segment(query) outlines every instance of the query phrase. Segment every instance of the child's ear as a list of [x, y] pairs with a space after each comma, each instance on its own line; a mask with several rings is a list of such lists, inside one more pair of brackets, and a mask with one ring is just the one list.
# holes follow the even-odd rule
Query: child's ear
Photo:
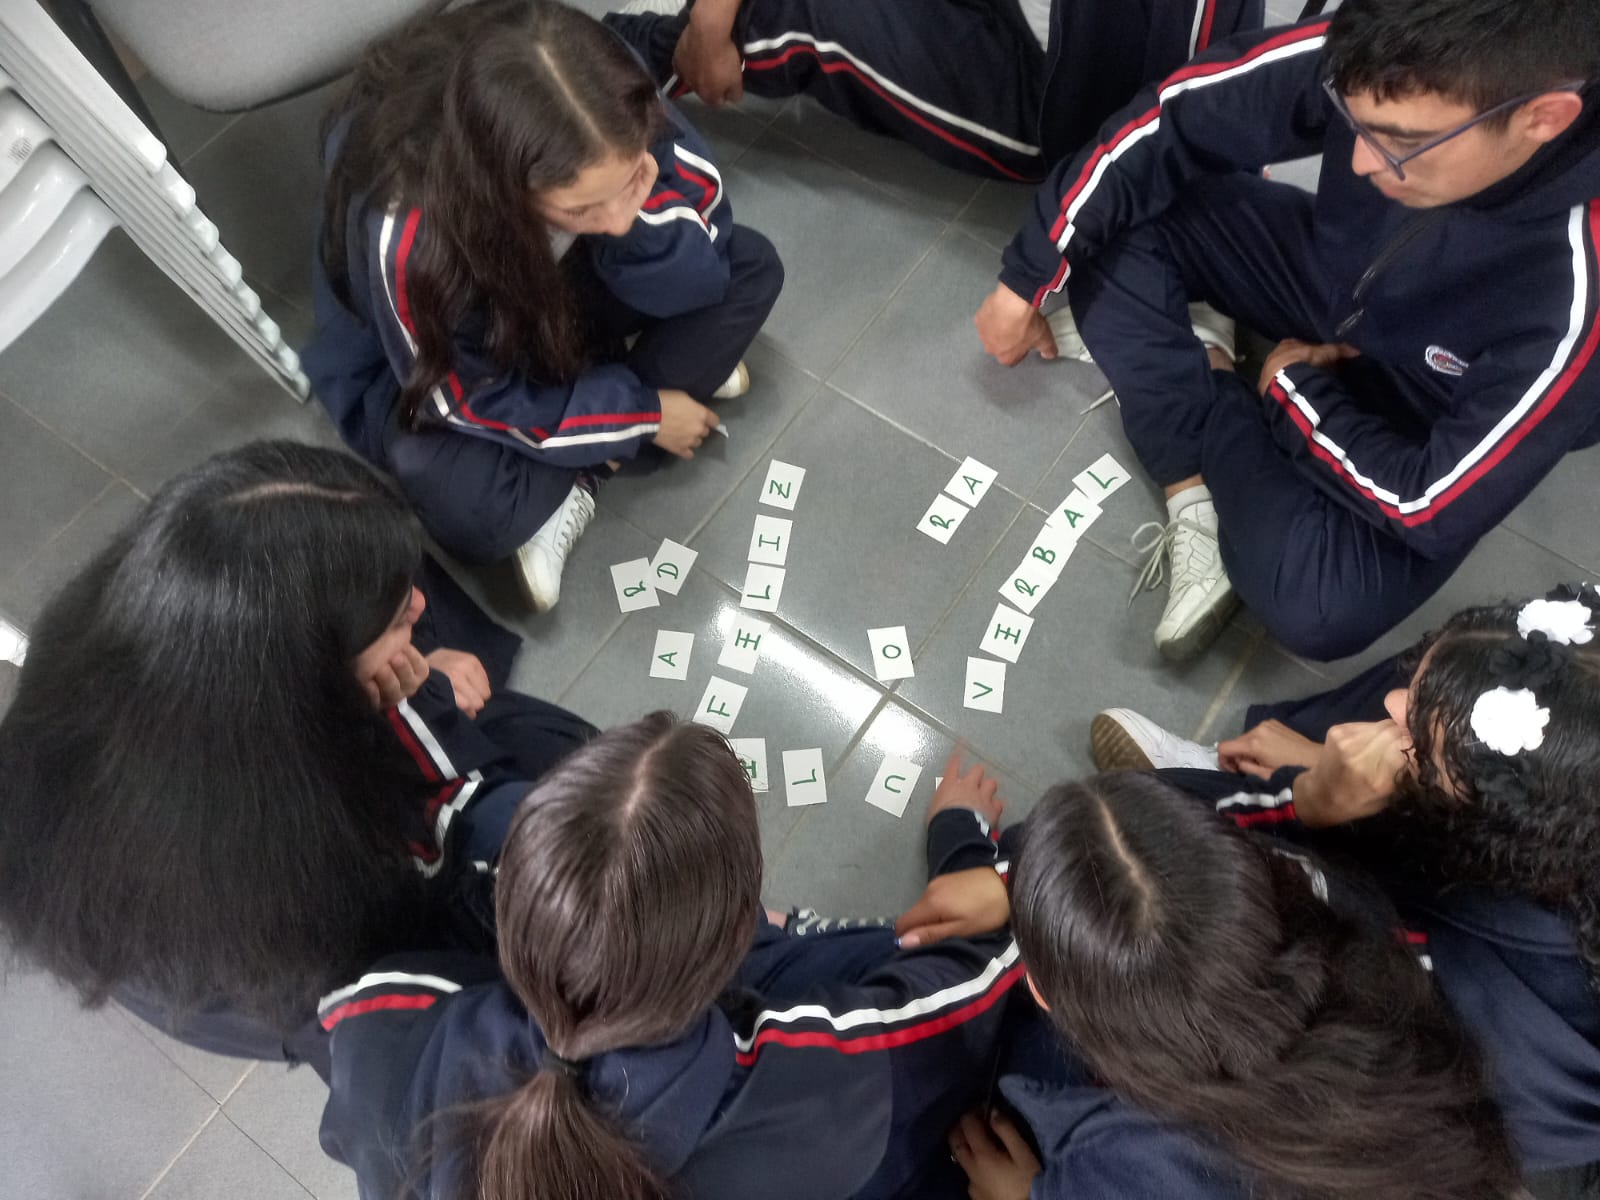
[[1525, 122], [1524, 127], [1529, 137], [1541, 142], [1550, 142], [1563, 133], [1576, 121], [1582, 110], [1583, 102], [1579, 93], [1570, 91], [1555, 91], [1538, 96], [1526, 103], [1519, 112]]
[[1030, 973], [1025, 973], [1025, 977], [1030, 993], [1040, 1009], [1045, 1012], [1049, 1012], [1049, 1006], [1045, 1001], [1042, 996]]

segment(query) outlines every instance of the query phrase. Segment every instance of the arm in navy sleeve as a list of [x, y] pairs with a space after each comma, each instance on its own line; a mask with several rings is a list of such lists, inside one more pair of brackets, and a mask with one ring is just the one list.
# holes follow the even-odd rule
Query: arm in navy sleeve
[[1370, 405], [1357, 404], [1336, 373], [1302, 363], [1280, 370], [1267, 387], [1264, 409], [1275, 439], [1324, 493], [1427, 558], [1460, 553], [1503, 520], [1575, 444], [1582, 444], [1600, 407], [1600, 373], [1590, 369], [1600, 329], [1593, 298], [1600, 283], [1600, 200], [1573, 209], [1567, 220], [1572, 255], [1570, 283], [1548, 305], [1555, 319], [1547, 327], [1478, 355], [1458, 382], [1449, 410], [1420, 437], [1400, 432]]
[[596, 275], [615, 296], [637, 311], [656, 318], [666, 318], [719, 303], [725, 298], [730, 280], [728, 238], [733, 226], [732, 209], [708, 147], [686, 123], [680, 123], [672, 138], [652, 148], [659, 168], [658, 178], [632, 227], [623, 237], [588, 237]]
[[1000, 283], [1036, 307], [1065, 284], [1073, 260], [1092, 257], [1129, 228], [1157, 216], [1181, 195], [1186, 181], [1201, 174], [1248, 170], [1317, 152], [1328, 120], [1327, 101], [1321, 90], [1323, 40], [1328, 21], [1321, 18], [1301, 25], [1238, 37], [1217, 45], [1161, 82], [1145, 89], [1103, 127], [1100, 140], [1075, 158], [1058, 164], [1036, 194], [1032, 213], [1004, 253]]
[[[493, 363], [471, 328], [463, 328], [452, 338], [452, 359], [448, 375], [421, 403], [424, 418], [461, 431], [514, 443], [518, 450], [557, 466], [582, 467], [633, 456], [657, 435], [660, 425], [660, 397], [623, 364], [607, 363], [590, 366], [569, 383], [543, 382]], [[368, 267], [375, 325], [392, 370], [402, 382], [410, 376], [416, 356], [416, 328], [410, 308], [407, 271], [414, 246], [426, 233], [426, 222], [419, 210], [374, 212], [369, 219]]]

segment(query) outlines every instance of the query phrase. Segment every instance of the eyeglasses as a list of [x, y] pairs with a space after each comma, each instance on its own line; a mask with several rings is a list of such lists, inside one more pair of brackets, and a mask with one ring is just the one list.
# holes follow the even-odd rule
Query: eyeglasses
[[1451, 130], [1429, 140], [1420, 146], [1398, 156], [1382, 144], [1377, 135], [1363, 126], [1351, 113], [1344, 99], [1335, 88], [1331, 78], [1323, 81], [1322, 88], [1336, 110], [1359, 139], [1394, 172], [1398, 179], [1405, 180], [1404, 164], [1450, 140], [1494, 116], [1515, 108], [1539, 96], [1551, 92], [1578, 91], [1585, 86], [1583, 81], [1559, 85], [1516, 97], [1481, 112], [1466, 122]]

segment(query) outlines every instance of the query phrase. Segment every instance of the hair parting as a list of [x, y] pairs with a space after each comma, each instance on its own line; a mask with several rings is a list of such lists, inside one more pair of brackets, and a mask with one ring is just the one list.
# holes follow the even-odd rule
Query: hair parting
[[351, 258], [366, 260], [366, 213], [373, 207], [399, 215], [420, 209], [423, 224], [403, 268], [416, 357], [399, 399], [408, 424], [415, 424], [419, 404], [455, 370], [451, 341], [469, 322], [487, 321], [481, 333], [494, 371], [522, 373], [550, 383], [568, 383], [587, 364], [589, 351], [578, 304], [551, 246], [551, 231], [533, 203], [538, 192], [571, 183], [583, 169], [613, 155], [634, 156], [658, 140], [666, 130], [666, 114], [647, 74], [620, 39], [587, 15], [552, 0], [483, 0], [420, 20], [370, 48], [324, 122], [323, 137], [330, 159], [322, 222], [321, 261], [337, 296], [352, 311]]
[[683, 1035], [714, 1003], [748, 950], [760, 916], [761, 851], [755, 809], [747, 777], [725, 739], [711, 729], [660, 712], [610, 731], [571, 755], [542, 780], [519, 809], [502, 855], [496, 902], [502, 970], [546, 1042], [541, 1060], [518, 1089], [472, 1109], [476, 1169], [461, 1194], [484, 1200], [518, 1200], [546, 1196], [574, 1200], [667, 1200], [670, 1190], [610, 1101], [591, 1092], [588, 1062], [605, 1053], [666, 1042]]
[[1124, 772], [1053, 789], [1039, 802], [1014, 869], [1013, 920], [1024, 959], [1057, 1027], [1104, 1081], [1147, 1112], [1198, 1131], [1249, 1168], [1264, 1194], [1324, 1200], [1503, 1200], [1516, 1192], [1517, 1168], [1477, 1051], [1425, 974], [1395, 940], [1341, 917], [1315, 896], [1306, 869], [1154, 776]]

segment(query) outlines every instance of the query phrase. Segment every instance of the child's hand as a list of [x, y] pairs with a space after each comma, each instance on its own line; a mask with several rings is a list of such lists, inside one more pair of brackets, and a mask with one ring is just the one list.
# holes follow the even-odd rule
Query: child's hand
[[985, 350], [1004, 366], [1013, 366], [1035, 349], [1043, 359], [1054, 359], [1059, 355], [1054, 336], [1043, 316], [1027, 301], [1002, 284], [996, 286], [975, 315], [974, 322]]
[[376, 709], [387, 709], [414, 695], [428, 677], [429, 667], [422, 654], [409, 642], [386, 663], [377, 668], [370, 677], [357, 679]]
[[926, 946], [950, 937], [974, 937], [1001, 929], [1008, 923], [1010, 915], [1009, 896], [1005, 882], [991, 865], [941, 875], [931, 880], [917, 903], [896, 921], [895, 928], [902, 949], [911, 949]]
[[438, 649], [427, 655], [424, 660], [430, 668], [440, 670], [450, 680], [457, 706], [470, 718], [475, 718], [491, 696], [491, 687], [481, 660], [469, 653], [447, 649]]
[[743, 63], [739, 48], [732, 39], [731, 26], [722, 29], [720, 21], [698, 22], [703, 5], [697, 4], [691, 11], [690, 19], [674, 50], [673, 67], [683, 86], [711, 107], [740, 100], [743, 94]]
[[1265, 360], [1258, 385], [1258, 391], [1264, 396], [1277, 373], [1286, 367], [1303, 362], [1319, 369], [1330, 370], [1341, 360], [1359, 356], [1360, 352], [1352, 346], [1343, 343], [1325, 344], [1309, 343], [1287, 338], [1279, 343]]
[[1223, 741], [1217, 747], [1219, 765], [1222, 769], [1267, 779], [1278, 769], [1287, 766], [1310, 767], [1315, 764], [1322, 749], [1322, 745], [1297, 733], [1275, 719], [1260, 723], [1239, 737]]
[[937, 813], [954, 808], [970, 809], [979, 813], [992, 828], [997, 827], [1005, 803], [997, 795], [998, 781], [988, 777], [982, 764], [975, 764], [963, 773], [963, 748], [958, 745], [952, 752], [943, 769], [943, 778], [930, 804], [926, 818], [930, 823]]
[[1407, 731], [1390, 719], [1377, 722], [1344, 724], [1332, 727], [1314, 765], [1296, 778], [1292, 789], [1297, 817], [1308, 828], [1323, 828], [1374, 815], [1389, 806], [1400, 775], [1410, 769], [1411, 740]]
[[1014, 1123], [1002, 1113], [992, 1111], [986, 1122], [980, 1113], [965, 1114], [948, 1136], [952, 1154], [969, 1179], [969, 1197], [973, 1200], [1027, 1200], [1034, 1180], [1042, 1170], [1041, 1164]]
[[653, 443], [672, 454], [687, 459], [692, 458], [694, 449], [699, 447], [720, 422], [714, 411], [696, 401], [685, 392], [674, 389], [660, 389], [658, 393], [661, 405], [661, 425]]

